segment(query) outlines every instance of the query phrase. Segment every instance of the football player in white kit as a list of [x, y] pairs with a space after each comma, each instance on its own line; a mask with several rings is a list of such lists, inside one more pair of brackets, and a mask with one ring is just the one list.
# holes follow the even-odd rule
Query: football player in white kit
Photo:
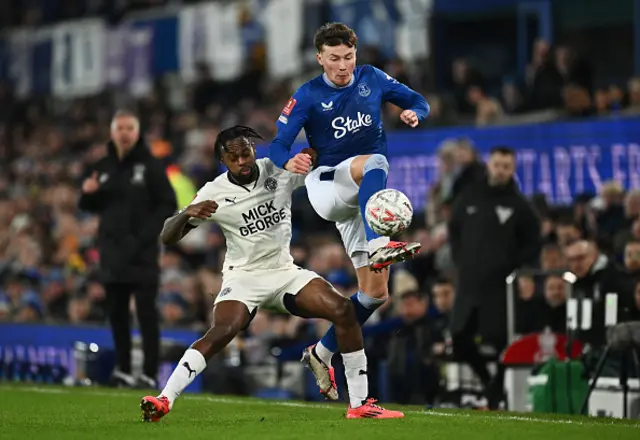
[[145, 396], [140, 403], [144, 421], [156, 422], [168, 413], [179, 395], [206, 367], [207, 360], [220, 351], [243, 329], [247, 327], [258, 308], [272, 309], [307, 318], [324, 318], [333, 323], [344, 364], [350, 401], [346, 418], [400, 418], [404, 416], [401, 412], [387, 410], [376, 405], [374, 400], [368, 398], [367, 361], [363, 346], [362, 333], [351, 301], [338, 293], [329, 283], [313, 272], [296, 266], [290, 253], [291, 227], [291, 197], [294, 190], [304, 184], [304, 176], [294, 174], [277, 167], [268, 159], [256, 160], [254, 138], [261, 138], [252, 128], [241, 126], [235, 126], [221, 132], [216, 140], [215, 153], [229, 171], [203, 186], [189, 206], [166, 221], [161, 236], [163, 243], [168, 245], [177, 243], [190, 230], [207, 221], [217, 222], [226, 239], [227, 250], [224, 263], [222, 288], [214, 303], [212, 325], [205, 335], [187, 350], [159, 396]]

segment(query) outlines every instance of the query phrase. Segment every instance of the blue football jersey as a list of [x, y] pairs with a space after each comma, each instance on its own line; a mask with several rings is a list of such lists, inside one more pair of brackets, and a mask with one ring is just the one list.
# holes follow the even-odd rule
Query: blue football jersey
[[304, 128], [308, 143], [317, 153], [317, 165], [335, 166], [346, 159], [354, 156], [378, 153], [386, 156], [386, 137], [382, 122], [382, 103], [390, 102], [405, 110], [413, 110], [421, 121], [425, 119], [429, 112], [429, 107], [424, 97], [375, 67], [368, 65], [356, 66], [350, 85], [338, 87], [321, 75], [304, 84], [296, 91], [283, 110], [276, 124], [278, 132], [269, 149], [269, 157], [278, 166], [282, 168], [291, 157], [291, 147], [300, 131]]

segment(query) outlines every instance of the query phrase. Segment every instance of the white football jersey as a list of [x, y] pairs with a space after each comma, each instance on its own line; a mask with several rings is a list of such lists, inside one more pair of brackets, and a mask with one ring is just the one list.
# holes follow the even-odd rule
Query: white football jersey
[[291, 204], [292, 192], [297, 188], [304, 185], [305, 176], [291, 173], [275, 166], [268, 158], [256, 160], [259, 172], [258, 180], [246, 185], [239, 185], [229, 180], [228, 173], [224, 173], [202, 187], [198, 192], [192, 204], [207, 200], [212, 200], [218, 203], [218, 210], [207, 220], [191, 218], [188, 222], [195, 226], [207, 221], [213, 221], [219, 225], [226, 239], [227, 250], [222, 272], [229, 270], [260, 270], [293, 267], [293, 258], [290, 252], [290, 243], [292, 234], [291, 213]]

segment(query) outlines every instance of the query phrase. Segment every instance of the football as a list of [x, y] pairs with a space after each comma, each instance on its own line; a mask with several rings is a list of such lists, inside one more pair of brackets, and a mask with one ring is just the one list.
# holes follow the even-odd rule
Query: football
[[372, 230], [378, 234], [391, 237], [402, 233], [411, 223], [413, 215], [413, 209], [410, 201], [405, 194], [400, 191], [393, 189], [384, 189], [376, 193], [368, 200], [365, 210], [366, 220]]

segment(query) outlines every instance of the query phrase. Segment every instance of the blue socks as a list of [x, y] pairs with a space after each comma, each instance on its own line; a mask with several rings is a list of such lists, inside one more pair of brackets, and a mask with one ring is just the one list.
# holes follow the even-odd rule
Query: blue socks
[[[354, 303], [357, 319], [361, 326], [363, 325], [374, 312], [378, 308], [387, 300], [373, 298], [367, 295], [363, 291], [359, 291], [349, 298]], [[316, 353], [324, 363], [330, 366], [332, 354], [338, 352], [338, 345], [333, 324], [316, 346]]]
[[368, 199], [377, 192], [386, 188], [388, 170], [389, 166], [387, 159], [382, 154], [373, 154], [365, 164], [363, 172], [363, 178], [359, 190], [358, 197], [358, 201], [365, 229], [367, 242], [381, 237], [373, 231], [365, 220], [365, 210]]

